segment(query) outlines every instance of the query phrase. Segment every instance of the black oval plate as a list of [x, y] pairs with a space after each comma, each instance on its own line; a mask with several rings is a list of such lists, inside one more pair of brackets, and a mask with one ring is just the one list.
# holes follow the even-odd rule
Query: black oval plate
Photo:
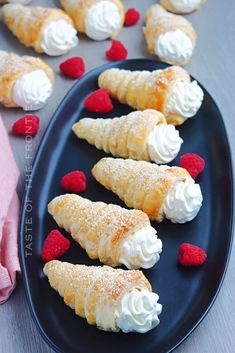
[[[233, 188], [231, 158], [228, 142], [221, 114], [213, 100], [205, 90], [205, 97], [202, 107], [195, 118], [189, 120], [179, 129], [184, 141], [180, 154], [191, 152], [198, 153], [206, 160], [206, 168], [198, 179], [204, 196], [204, 202], [198, 217], [192, 222], [182, 225], [176, 225], [166, 221], [159, 225], [155, 224], [164, 246], [160, 262], [152, 269], [144, 271], [154, 289], [160, 296], [160, 301], [163, 305], [163, 311], [160, 317], [161, 323], [157, 328], [143, 335], [138, 334], [106, 333], [88, 325], [85, 320], [77, 317], [71, 309], [64, 304], [58, 293], [51, 289], [42, 271], [43, 265], [40, 254], [44, 238], [56, 225], [47, 212], [47, 203], [55, 196], [63, 193], [60, 184], [61, 176], [72, 170], [79, 169], [84, 170], [88, 178], [87, 191], [81, 195], [93, 200], [99, 200], [124, 206], [118, 197], [101, 186], [92, 177], [90, 171], [92, 167], [105, 153], [97, 150], [84, 141], [77, 139], [71, 130], [73, 123], [85, 116], [97, 117], [99, 115], [88, 113], [83, 107], [84, 98], [97, 87], [97, 76], [107, 68], [116, 67], [133, 70], [150, 70], [166, 68], [166, 64], [148, 60], [129, 60], [100, 67], [90, 72], [74, 85], [57, 110], [46, 132], [34, 162], [31, 185], [25, 196], [22, 214], [20, 237], [20, 248], [21, 262], [26, 293], [33, 318], [39, 331], [46, 341], [56, 352], [73, 353], [156, 353], [171, 351], [187, 337], [207, 313], [219, 291], [227, 266], [232, 238], [233, 210]], [[189, 242], [201, 246], [208, 254], [208, 261], [199, 268], [183, 268], [177, 265], [177, 247], [183, 242]], [[70, 262], [90, 265], [99, 264], [99, 262], [90, 260], [78, 244], [72, 241], [72, 247], [62, 259]], [[114, 102], [114, 110], [104, 117], [120, 116], [131, 111], [127, 106]], [[178, 165], [178, 158], [173, 164]]]

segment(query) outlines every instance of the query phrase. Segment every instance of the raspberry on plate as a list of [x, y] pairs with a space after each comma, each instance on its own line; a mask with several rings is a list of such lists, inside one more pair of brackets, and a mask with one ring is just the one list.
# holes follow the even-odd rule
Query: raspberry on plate
[[69, 240], [65, 237], [64, 237], [60, 231], [56, 229], [53, 229], [48, 235], [44, 241], [43, 247], [42, 249], [41, 256], [42, 260], [46, 262], [49, 261], [53, 260], [63, 255], [70, 247], [70, 240]]
[[86, 99], [84, 103], [86, 109], [92, 112], [101, 113], [105, 113], [109, 112], [113, 109], [113, 105], [108, 93], [108, 91], [104, 89], [98, 89], [90, 94]]
[[187, 153], [180, 157], [180, 167], [181, 167], [187, 170], [192, 177], [193, 178], [195, 179], [203, 170], [205, 166], [205, 162], [203, 158], [196, 154], [192, 153]]
[[77, 192], [81, 192], [86, 190], [86, 175], [81, 171], [77, 170], [66, 174], [63, 177], [61, 180], [61, 185], [63, 189], [70, 191]]
[[205, 251], [199, 247], [195, 245], [193, 245], [189, 243], [185, 243], [181, 244], [178, 250], [178, 260], [181, 265], [190, 267], [191, 266], [197, 266], [201, 265], [206, 261], [207, 255]]

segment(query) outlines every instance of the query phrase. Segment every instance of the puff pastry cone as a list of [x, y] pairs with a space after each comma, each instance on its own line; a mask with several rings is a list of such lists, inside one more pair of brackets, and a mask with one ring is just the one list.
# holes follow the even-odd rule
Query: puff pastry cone
[[95, 145], [99, 149], [103, 149], [106, 153], [110, 153], [114, 156], [139, 160], [153, 161], [159, 164], [164, 164], [173, 160], [177, 155], [183, 141], [180, 137], [178, 132], [173, 125], [168, 125], [163, 114], [155, 110], [149, 110], [142, 111], [135, 111], [125, 116], [109, 119], [97, 119], [85, 118], [80, 120], [73, 126], [73, 130], [78, 137], [86, 140], [91, 144]]
[[125, 10], [121, 0], [60, 0], [61, 4], [69, 16], [73, 19], [76, 29], [80, 32], [85, 33], [89, 37], [94, 40], [103, 40], [116, 37], [121, 30], [123, 26], [125, 14]]
[[22, 43], [28, 47], [32, 47], [37, 53], [44, 53], [51, 56], [63, 55], [78, 44], [78, 40], [77, 33], [69, 16], [63, 11], [57, 8], [48, 8], [36, 6], [32, 7], [27, 6], [23, 6], [20, 4], [7, 4], [2, 7], [1, 12], [3, 20], [7, 26], [18, 39]]
[[157, 55], [161, 61], [164, 61], [170, 64], [174, 64], [184, 66], [189, 62], [193, 54], [197, 35], [192, 25], [188, 20], [181, 16], [169, 13], [162, 6], [155, 4], [148, 9], [145, 15], [145, 19], [146, 25], [143, 29], [144, 32], [148, 50], [152, 54]]
[[27, 56], [18, 56], [17, 54], [0, 51], [0, 103], [7, 107], [21, 107], [25, 110], [36, 110], [42, 108], [47, 102], [51, 95], [53, 90], [54, 76], [53, 70], [39, 58]]
[[190, 77], [186, 70], [178, 66], [172, 66], [163, 70], [147, 71], [132, 71], [115, 68], [106, 70], [99, 76], [98, 83], [100, 88], [106, 89], [113, 98], [118, 99], [121, 103], [126, 104], [135, 109], [141, 110], [154, 109], [163, 113], [166, 119], [168, 124], [179, 125], [183, 123], [189, 118], [194, 117], [201, 105], [203, 100], [203, 92], [195, 80], [191, 82]]
[[128, 159], [123, 159], [103, 158], [92, 168], [92, 173], [96, 180], [108, 189], [114, 192], [124, 201], [127, 206], [144, 211], [153, 221], [160, 222], [165, 218], [169, 219], [174, 223], [184, 223], [190, 221], [196, 217], [202, 205], [202, 196], [200, 186], [196, 184], [189, 174], [185, 169], [178, 167], [161, 166], [143, 161], [136, 161]]
[[174, 13], [183, 14], [191, 13], [191, 12], [199, 10], [201, 6], [205, 1], [206, 0], [160, 0], [160, 4], [167, 10]]
[[56, 259], [45, 264], [44, 268], [44, 272], [47, 277], [52, 288], [56, 290], [64, 300], [67, 305], [75, 311], [76, 315], [85, 318], [89, 324], [95, 325], [101, 330], [117, 332], [121, 330], [124, 332], [134, 332], [145, 333], [158, 325], [160, 321], [158, 317], [162, 310], [162, 305], [158, 303], [159, 296], [153, 292], [149, 282], [142, 272], [138, 270], [130, 270], [114, 269], [108, 266], [95, 266], [75, 265], [65, 262], [61, 262]]
[[137, 210], [128, 210], [116, 205], [99, 202], [93, 202], [74, 194], [66, 194], [55, 198], [48, 204], [48, 211], [53, 217], [57, 224], [71, 234], [72, 238], [81, 245], [91, 259], [98, 259], [103, 263], [112, 266], [119, 266], [122, 264], [131, 269], [136, 268], [150, 268], [159, 260], [162, 249], [162, 242], [157, 236], [156, 231], [150, 224], [149, 218], [144, 212]]

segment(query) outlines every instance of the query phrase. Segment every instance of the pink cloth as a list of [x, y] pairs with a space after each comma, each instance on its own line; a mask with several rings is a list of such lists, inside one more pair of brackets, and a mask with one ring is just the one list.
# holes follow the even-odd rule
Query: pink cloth
[[10, 146], [8, 136], [0, 116], [0, 304], [4, 303], [7, 300], [14, 289], [16, 284], [16, 276], [17, 272], [20, 272], [20, 267], [18, 255], [17, 237], [18, 231], [19, 214], [20, 206], [18, 197], [16, 191], [19, 176], [19, 172]]

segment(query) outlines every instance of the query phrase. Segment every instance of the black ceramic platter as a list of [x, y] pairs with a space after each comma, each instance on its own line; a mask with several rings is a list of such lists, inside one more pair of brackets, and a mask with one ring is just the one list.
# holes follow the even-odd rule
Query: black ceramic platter
[[[158, 327], [145, 334], [107, 333], [87, 324], [85, 319], [77, 317], [73, 311], [63, 303], [63, 299], [49, 285], [43, 273], [43, 263], [40, 258], [43, 242], [49, 231], [57, 227], [51, 216], [47, 213], [47, 204], [54, 197], [65, 192], [60, 187], [61, 176], [72, 170], [83, 170], [88, 177], [87, 190], [81, 195], [91, 200], [124, 205], [118, 197], [97, 183], [91, 174], [91, 169], [98, 160], [106, 155], [83, 140], [78, 140], [71, 130], [72, 125], [79, 119], [88, 116], [109, 118], [129, 113], [131, 109], [114, 101], [114, 110], [107, 114], [90, 113], [84, 109], [84, 100], [88, 94], [97, 88], [97, 79], [100, 73], [106, 69], [116, 67], [132, 70], [152, 70], [166, 68], [166, 64], [148, 60], [127, 60], [106, 65], [91, 71], [78, 81], [64, 99], [56, 111], [43, 138], [34, 162], [31, 186], [26, 193], [23, 206], [20, 235], [20, 256], [26, 293], [32, 316], [39, 331], [45, 340], [56, 352], [75, 353], [165, 353], [174, 349], [190, 334], [204, 317], [213, 303], [220, 289], [227, 267], [232, 239], [233, 209], [233, 185], [230, 149], [222, 117], [212, 97], [204, 90], [205, 97], [202, 107], [195, 117], [178, 128], [184, 141], [180, 154], [189, 153], [197, 153], [205, 159], [206, 167], [197, 180], [201, 187], [204, 199], [202, 207], [197, 217], [191, 222], [182, 225], [178, 225], [165, 221], [161, 224], [153, 224], [163, 242], [163, 251], [160, 261], [152, 269], [143, 271], [160, 297], [160, 302], [163, 306], [163, 311], [160, 317], [161, 322]], [[177, 252], [179, 245], [184, 242], [189, 242], [200, 246], [207, 251], [208, 258], [205, 264], [198, 268], [182, 268], [177, 263]], [[72, 241], [72, 247], [60, 260], [74, 263], [99, 266], [99, 261], [92, 261], [76, 242]], [[29, 218], [33, 220], [32, 238], [26, 233], [25, 224]], [[179, 159], [177, 158], [170, 165], [179, 165]], [[28, 206], [29, 201], [33, 207]]]

